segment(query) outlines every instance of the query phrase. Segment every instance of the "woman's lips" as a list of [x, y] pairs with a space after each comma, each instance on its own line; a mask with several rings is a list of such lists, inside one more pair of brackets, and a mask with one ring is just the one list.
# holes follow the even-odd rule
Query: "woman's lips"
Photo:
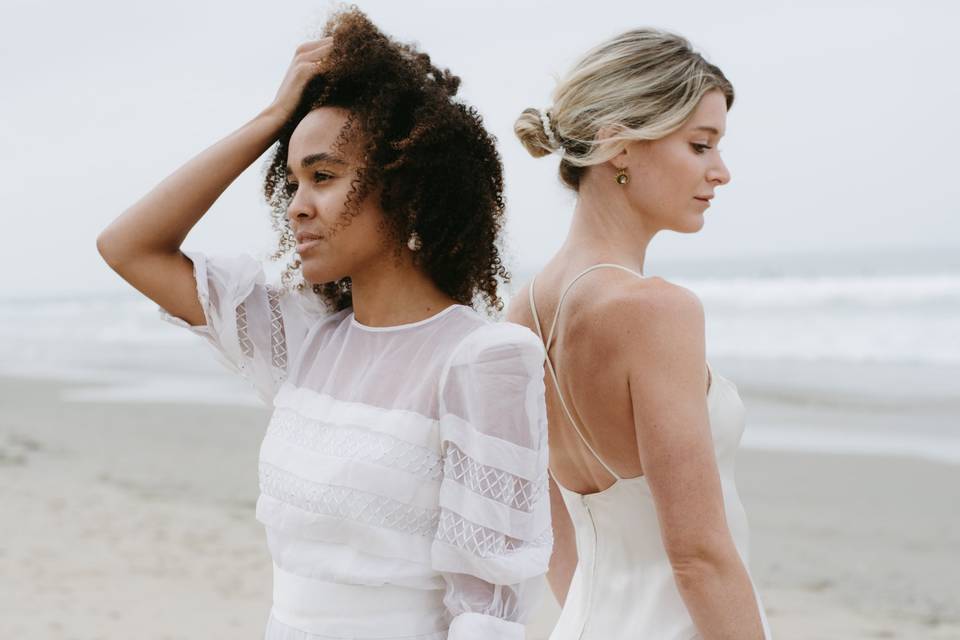
[[296, 251], [301, 254], [315, 245], [318, 244], [322, 237], [316, 234], [304, 232], [298, 232], [295, 236], [297, 244], [296, 247]]
[[296, 246], [296, 252], [302, 255], [303, 253], [319, 243], [321, 239], [316, 239], [303, 242], [298, 242]]

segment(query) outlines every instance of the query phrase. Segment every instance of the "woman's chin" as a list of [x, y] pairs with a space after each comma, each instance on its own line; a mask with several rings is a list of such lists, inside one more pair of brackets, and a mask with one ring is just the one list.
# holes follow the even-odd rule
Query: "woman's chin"
[[310, 285], [337, 281], [344, 276], [334, 269], [330, 269], [328, 265], [317, 265], [310, 262], [304, 262], [301, 269], [305, 281]]
[[691, 214], [684, 217], [671, 227], [671, 230], [679, 233], [690, 234], [699, 232], [704, 226], [705, 222], [704, 215], [697, 213], [699, 214]]

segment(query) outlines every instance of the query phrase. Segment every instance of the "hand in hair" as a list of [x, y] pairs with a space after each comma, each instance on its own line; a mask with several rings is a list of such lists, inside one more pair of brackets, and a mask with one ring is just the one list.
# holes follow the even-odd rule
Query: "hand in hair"
[[274, 100], [268, 108], [242, 127], [185, 164], [130, 207], [97, 237], [97, 247], [106, 262], [123, 278], [170, 313], [194, 326], [205, 324], [206, 318], [197, 294], [193, 264], [179, 249], [188, 233], [234, 179], [276, 142], [284, 124], [297, 107], [306, 84], [324, 70], [323, 65], [334, 39], [328, 38], [305, 43], [299, 47]]
[[290, 117], [296, 109], [300, 100], [303, 90], [307, 82], [323, 70], [323, 63], [333, 46], [333, 37], [325, 37], [318, 40], [305, 42], [298, 47], [292, 61], [273, 101], [268, 110], [273, 111], [281, 118], [286, 119]]

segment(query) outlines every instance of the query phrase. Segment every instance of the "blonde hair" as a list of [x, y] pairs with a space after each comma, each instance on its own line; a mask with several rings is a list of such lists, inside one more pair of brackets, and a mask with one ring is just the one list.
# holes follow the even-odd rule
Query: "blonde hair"
[[[561, 155], [560, 175], [562, 180], [576, 191], [586, 167], [606, 162], [620, 152], [629, 141], [660, 139], [678, 129], [690, 116], [706, 93], [718, 89], [724, 93], [728, 110], [734, 102], [734, 88], [719, 68], [709, 63], [682, 36], [658, 30], [645, 28], [628, 31], [601, 44], [586, 53], [554, 91], [552, 106], [542, 112], [537, 109], [526, 109], [516, 121], [514, 131], [528, 152], [537, 158], [559, 151]], [[611, 134], [598, 140], [598, 133], [606, 127]]]

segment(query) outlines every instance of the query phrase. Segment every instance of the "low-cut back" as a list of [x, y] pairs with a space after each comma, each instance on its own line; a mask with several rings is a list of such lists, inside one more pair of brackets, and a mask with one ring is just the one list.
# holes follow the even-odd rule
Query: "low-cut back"
[[[544, 337], [535, 301], [535, 278], [530, 283], [529, 300], [536, 330], [545, 346], [547, 367], [563, 412], [584, 445], [615, 480], [613, 485], [597, 493], [581, 494], [566, 488], [553, 476], [574, 525], [578, 558], [563, 610], [549, 640], [622, 640], [644, 638], [663, 640], [693, 640], [700, 637], [676, 586], [671, 565], [662, 541], [653, 497], [645, 477], [622, 478], [603, 459], [589, 442], [574, 418], [563, 395], [550, 351], [563, 301], [575, 283], [586, 274], [601, 268], [616, 268], [642, 278], [641, 274], [621, 265], [603, 262], [583, 270], [564, 287], [559, 298], [548, 336]], [[735, 386], [729, 381], [711, 372], [707, 403], [728, 525], [737, 550], [746, 567], [748, 563], [749, 531], [746, 516], [734, 483], [734, 457], [744, 429], [744, 409]], [[757, 598], [765, 635], [769, 639], [770, 634], [762, 605]], [[557, 421], [550, 419], [549, 429], [559, 429]]]

